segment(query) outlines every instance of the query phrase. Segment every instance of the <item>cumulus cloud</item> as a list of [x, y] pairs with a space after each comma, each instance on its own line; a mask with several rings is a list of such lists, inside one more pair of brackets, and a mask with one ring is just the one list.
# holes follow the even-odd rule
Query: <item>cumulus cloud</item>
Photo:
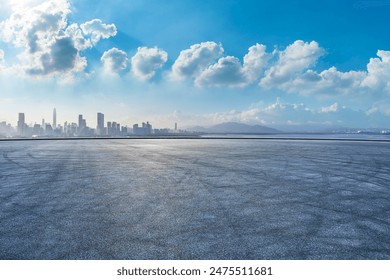
[[38, 75], [42, 76], [60, 74], [64, 74], [68, 76], [78, 72], [82, 72], [87, 66], [87, 59], [80, 54], [80, 52], [92, 47], [92, 43], [95, 43], [102, 38], [107, 38], [116, 33], [116, 28], [112, 25], [105, 25], [99, 20], [93, 20], [83, 24], [81, 29], [76, 22], [68, 26], [68, 16], [71, 12], [71, 6], [69, 0], [49, 0], [38, 3], [31, 1], [25, 5], [15, 5], [11, 14], [7, 19], [0, 23], [0, 37], [4, 42], [12, 44], [16, 47], [21, 50], [17, 57], [21, 63], [13, 67], [21, 70], [30, 75]]
[[87, 63], [86, 58], [80, 56], [77, 49], [75, 47], [71, 38], [69, 37], [57, 37], [54, 41], [50, 46], [49, 52], [42, 54], [39, 58], [39, 62], [37, 62], [35, 67], [32, 67], [26, 71], [30, 74], [35, 74], [44, 75], [59, 72], [65, 73], [69, 71], [80, 72], [86, 67]]
[[139, 47], [136, 54], [131, 58], [132, 72], [134, 76], [141, 80], [147, 80], [151, 78], [155, 75], [157, 69], [161, 68], [168, 60], [168, 54], [163, 50], [156, 47], [152, 48], [143, 47]]
[[[359, 71], [354, 70], [343, 72], [334, 67], [327, 69], [316, 69], [317, 62], [326, 52], [316, 41], [308, 42], [297, 40], [282, 50], [266, 51], [266, 46], [259, 44], [251, 46], [245, 56], [241, 58], [224, 54], [223, 44], [210, 41], [192, 45], [187, 49], [181, 51], [171, 68], [170, 76], [173, 80], [190, 79], [197, 87], [243, 87], [257, 83], [264, 89], [276, 89], [291, 93], [325, 95], [363, 95], [388, 96], [390, 92], [390, 51], [379, 50], [376, 57], [371, 58], [365, 70]], [[7, 56], [7, 67], [18, 72], [38, 76], [73, 76], [84, 71], [87, 66], [86, 50], [93, 48], [102, 39], [106, 39], [117, 34], [116, 24], [107, 24], [98, 19], [93, 19], [84, 23], [69, 23], [68, 19], [71, 12], [70, 0], [30, 0], [28, 1], [7, 1], [13, 5], [9, 17], [0, 23], [0, 40], [15, 47], [13, 52]], [[152, 48], [140, 47], [131, 59], [131, 70], [134, 76], [142, 80], [148, 80], [155, 76], [157, 70], [165, 65], [168, 59], [168, 54], [157, 47]], [[115, 47], [103, 53], [101, 60], [106, 71], [117, 73], [126, 69], [128, 65], [127, 54]], [[4, 53], [0, 50], [0, 67], [4, 68]], [[18, 53], [14, 58], [14, 51]]]
[[380, 89], [382, 88], [388, 92], [390, 89], [390, 51], [378, 50], [377, 54], [378, 58], [371, 58], [367, 66], [367, 76], [364, 80], [362, 84], [372, 89]]
[[67, 25], [66, 18], [70, 11], [70, 5], [68, 1], [65, 0], [53, 1], [47, 1], [41, 4], [31, 8], [27, 8], [23, 6], [18, 6], [8, 19], [0, 23], [0, 37], [6, 42], [12, 43], [17, 47], [27, 47], [29, 52], [34, 53], [38, 51], [49, 43], [52, 38], [54, 37]]
[[214, 63], [217, 59], [221, 57], [224, 51], [221, 45], [211, 41], [210, 41], [192, 45], [189, 49], [181, 51], [180, 54], [174, 63], [172, 67], [172, 78], [177, 79], [181, 79], [190, 77], [194, 77], [200, 73], [203, 70]]
[[272, 54], [266, 52], [266, 46], [261, 44], [257, 44], [252, 46], [248, 49], [248, 53], [244, 57], [243, 62], [244, 60], [243, 69], [245, 73], [250, 83], [260, 78], [263, 74], [264, 69], [268, 66], [269, 61], [272, 57]]
[[74, 43], [75, 48], [81, 51], [91, 48], [92, 48], [92, 44], [90, 39], [86, 38], [85, 37], [81, 29], [77, 23], [73, 23], [66, 28], [65, 33], [68, 37], [72, 38]]
[[384, 92], [389, 91], [389, 83], [390, 75], [386, 72], [390, 70], [390, 63], [388, 70], [378, 71], [378, 67], [374, 67], [375, 70], [372, 69], [372, 61], [375, 65], [379, 61], [380, 68], [386, 69], [386, 62], [379, 59], [371, 59], [369, 64], [367, 66], [368, 71], [350, 71], [344, 72], [338, 71], [336, 67], [332, 67], [319, 73], [312, 70], [307, 71], [301, 75], [283, 85], [283, 89], [289, 92], [304, 94], [321, 94], [330, 95], [341, 94], [345, 95], [352, 94], [368, 94], [376, 92]]
[[288, 46], [284, 51], [278, 51], [278, 60], [265, 72], [265, 76], [260, 83], [262, 86], [269, 87], [283, 88], [285, 83], [290, 81], [294, 79], [299, 75], [303, 73], [303, 71], [315, 65], [319, 57], [321, 57], [325, 52], [318, 44], [317, 42], [313, 41], [309, 43], [301, 40], [297, 40], [292, 44]]
[[366, 71], [355, 71], [353, 70], [345, 72], [338, 71], [336, 67], [331, 67], [328, 69], [318, 72], [308, 68], [314, 66], [319, 57], [325, 53], [315, 42], [305, 43], [302, 41], [297, 41], [279, 54], [279, 60], [266, 71], [265, 76], [260, 83], [261, 86], [269, 88], [278, 88], [290, 93], [309, 94], [321, 94], [330, 95], [341, 94], [345, 95], [352, 94], [358, 94], [362, 95], [382, 93], [386, 94], [390, 93], [390, 51], [379, 50], [376, 58], [371, 58], [367, 66]]
[[112, 73], [110, 72], [118, 73], [126, 69], [128, 64], [128, 61], [127, 54], [123, 51], [116, 48], [113, 48], [103, 53], [101, 60], [103, 64], [106, 71]]
[[[227, 56], [219, 58], [217, 62], [206, 67], [201, 68], [200, 66], [198, 70], [195, 79], [195, 85], [202, 87], [243, 87], [260, 78], [271, 56], [270, 54], [266, 52], [266, 47], [263, 45], [257, 44], [249, 48], [248, 52], [243, 59], [244, 63], [242, 65], [239, 59], [233, 56]], [[223, 53], [223, 48], [220, 54], [221, 56]]]
[[81, 29], [85, 35], [90, 35], [92, 43], [95, 44], [103, 38], [103, 39], [107, 39], [117, 34], [117, 30], [115, 25], [113, 24], [105, 24], [99, 19], [94, 19], [92, 20], [87, 22], [80, 25]]
[[211, 87], [232, 86], [245, 86], [247, 82], [247, 79], [240, 62], [236, 57], [228, 56], [219, 59], [217, 63], [213, 64], [203, 71], [200, 74], [195, 80], [196, 85], [201, 86]]
[[334, 67], [318, 72], [313, 69], [320, 57], [324, 55], [325, 51], [316, 41], [308, 42], [298, 40], [281, 50], [275, 50], [271, 53], [266, 53], [266, 46], [259, 44], [250, 47], [242, 62], [234, 56], [224, 56], [224, 51], [222, 47], [214, 42], [206, 42], [194, 45], [189, 49], [182, 51], [172, 67], [172, 77], [177, 78], [190, 78], [194, 80], [196, 86], [203, 87], [245, 87], [257, 81], [262, 88], [269, 89], [277, 89], [291, 93], [306, 94], [320, 94], [328, 96], [357, 94], [364, 95], [380, 93], [390, 93], [390, 51], [379, 50], [376, 58], [371, 58], [365, 71], [352, 71], [343, 72]]

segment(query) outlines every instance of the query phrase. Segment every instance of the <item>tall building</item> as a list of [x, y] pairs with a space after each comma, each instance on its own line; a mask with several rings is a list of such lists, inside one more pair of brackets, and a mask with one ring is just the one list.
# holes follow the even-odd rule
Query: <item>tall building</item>
[[83, 115], [81, 114], [79, 114], [78, 119], [78, 124], [79, 128], [82, 127], [83, 121]]
[[18, 133], [20, 136], [24, 136], [25, 132], [25, 114], [23, 113], [19, 113], [19, 116], [17, 125], [17, 129]]
[[104, 114], [99, 112], [97, 114], [97, 133], [98, 135], [102, 135], [106, 134], [104, 132]]
[[53, 111], [53, 129], [55, 129], [57, 125], [57, 119], [56, 112], [56, 108], [54, 108]]
[[78, 136], [85, 136], [86, 132], [86, 121], [87, 120], [83, 119], [83, 115], [81, 113], [78, 118]]
[[118, 133], [116, 131], [117, 129], [117, 123], [116, 122], [112, 122], [111, 130], [111, 134], [109, 135], [114, 136]]
[[112, 135], [112, 127], [111, 122], [107, 122], [107, 133], [109, 136]]

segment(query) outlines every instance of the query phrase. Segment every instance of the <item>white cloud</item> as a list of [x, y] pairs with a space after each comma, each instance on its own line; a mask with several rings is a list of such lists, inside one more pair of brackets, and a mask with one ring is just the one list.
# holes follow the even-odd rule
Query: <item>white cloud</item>
[[272, 55], [266, 52], [266, 45], [257, 44], [255, 45], [250, 47], [247, 54], [245, 55], [243, 60], [244, 60], [243, 69], [247, 76], [249, 81], [252, 82], [260, 78], [264, 73], [263, 74], [264, 69], [268, 66], [268, 63], [272, 56]]
[[35, 6], [39, 4], [41, 4], [46, 1], [44, 0], [25, 0], [21, 1], [15, 0], [5, 0], [1, 1], [6, 3], [5, 4], [12, 8], [18, 8], [22, 6], [23, 7]]
[[226, 86], [231, 87], [243, 87], [248, 85], [260, 78], [263, 73], [263, 70], [266, 66], [271, 55], [265, 52], [266, 48], [264, 45], [257, 44], [249, 48], [248, 52], [244, 57], [244, 62], [242, 66], [238, 58], [231, 56], [221, 57], [216, 64], [211, 65], [200, 73], [195, 80], [195, 84], [198, 86], [213, 87], [222, 87]]
[[[316, 41], [308, 42], [297, 40], [282, 50], [275, 50], [271, 53], [267, 53], [266, 46], [259, 44], [250, 47], [243, 59], [225, 55], [222, 45], [211, 41], [195, 44], [182, 51], [172, 65], [170, 77], [174, 79], [182, 79], [189, 78], [198, 87], [243, 87], [256, 83], [266, 89], [277, 89], [291, 93], [324, 95], [328, 97], [333, 95], [386, 96], [390, 93], [390, 51], [378, 50], [376, 58], [371, 58], [365, 71], [353, 71], [341, 72], [335, 66], [328, 69], [315, 69], [318, 59], [326, 53]], [[117, 27], [113, 24], [105, 24], [99, 19], [94, 19], [81, 24], [67, 22], [71, 11], [70, 0], [30, 0], [26, 1], [6, 1], [13, 7], [9, 17], [0, 23], [0, 40], [15, 47], [11, 52], [7, 52], [7, 67], [15, 72], [38, 76], [71, 76], [79, 74], [87, 68], [87, 60], [83, 53], [94, 46], [99, 40], [108, 38], [117, 34]], [[142, 80], [147, 80], [155, 76], [156, 70], [164, 66], [168, 59], [167, 53], [157, 47], [151, 48], [141, 47], [131, 59], [133, 75]], [[105, 70], [117, 73], [126, 69], [128, 65], [127, 54], [115, 47], [104, 53], [101, 59]], [[0, 51], [0, 67], [4, 68], [4, 53]]]
[[340, 72], [334, 67], [332, 67], [319, 73], [312, 70], [308, 70], [300, 76], [289, 82], [284, 84], [283, 88], [288, 92], [291, 92], [303, 94], [321, 94], [330, 95], [341, 94], [360, 93], [363, 91], [362, 82], [366, 76], [365, 71], [358, 71]]
[[195, 80], [196, 85], [201, 86], [212, 87], [235, 86], [245, 86], [247, 83], [247, 79], [245, 73], [242, 68], [240, 61], [236, 57], [228, 56], [219, 59], [217, 63], [210, 66], [206, 69], [200, 73], [200, 74]]
[[[332, 67], [319, 73], [311, 69], [307, 70], [303, 73], [298, 71], [288, 79], [284, 78], [277, 83], [278, 79], [272, 79], [270, 75], [277, 68], [278, 62], [266, 71], [266, 77], [261, 80], [261, 85], [284, 90], [287, 92], [303, 94], [321, 94], [330, 96], [335, 94], [352, 95], [363, 95], [376, 94], [377, 97], [382, 93], [390, 93], [390, 51], [385, 51], [379, 50], [377, 53], [378, 58], [371, 58], [368, 64], [366, 71], [355, 71], [353, 70], [345, 72], [338, 71], [336, 67]], [[315, 59], [311, 60], [314, 64]]]
[[152, 48], [143, 47], [139, 47], [136, 54], [131, 58], [132, 72], [138, 79], [143, 80], [147, 80], [151, 78], [155, 75], [156, 70], [160, 68], [167, 62], [168, 58], [168, 54], [163, 50], [156, 47]]
[[[69, 1], [65, 0], [50, 0], [46, 1], [30, 1], [13, 6], [13, 11], [7, 19], [0, 23], [0, 39], [7, 43], [14, 45], [19, 53], [17, 57], [20, 63], [10, 66], [19, 73], [25, 73], [29, 75], [50, 76], [59, 74], [65, 77], [70, 77], [77, 73], [84, 71], [87, 65], [87, 59], [80, 54], [80, 52], [92, 47], [92, 42], [95, 43], [102, 38], [107, 38], [116, 33], [116, 28], [112, 25], [107, 25], [96, 19], [86, 23], [83, 25], [84, 31], [75, 23], [68, 25], [68, 16], [71, 12], [71, 5]], [[89, 34], [91, 39], [84, 37]]]
[[377, 55], [380, 58], [371, 58], [367, 66], [367, 77], [363, 80], [363, 85], [373, 89], [383, 89], [390, 92], [390, 51], [378, 50]]
[[87, 64], [86, 58], [80, 56], [77, 50], [73, 44], [73, 40], [69, 37], [57, 37], [51, 45], [48, 53], [46, 53], [39, 57], [40, 62], [36, 67], [28, 69], [28, 73], [33, 74], [37, 74], [44, 75], [59, 72], [78, 72], [83, 71]]
[[203, 42], [199, 44], [194, 44], [188, 49], [181, 51], [180, 54], [174, 63], [172, 67], [172, 79], [181, 79], [191, 77], [195, 77], [201, 72], [209, 66], [213, 64], [217, 59], [221, 57], [224, 51], [221, 45], [214, 42]]
[[14, 44], [17, 47], [27, 48], [30, 53], [35, 53], [41, 50], [41, 48], [47, 46], [54, 37], [67, 25], [66, 18], [70, 11], [70, 5], [68, 1], [65, 0], [53, 1], [47, 1], [37, 6], [31, 8], [27, 8], [23, 6], [18, 6], [18, 9], [14, 9], [14, 11], [8, 19], [0, 23], [0, 37], [6, 42]]
[[299, 40], [297, 40], [283, 51], [279, 51], [277, 52], [279, 56], [277, 61], [265, 72], [265, 77], [261, 79], [260, 86], [269, 87], [284, 88], [284, 84], [294, 79], [298, 76], [303, 73], [303, 71], [315, 65], [319, 57], [321, 57], [326, 52], [319, 46], [317, 42], [313, 41], [309, 43]]
[[70, 12], [70, 2], [63, 0], [57, 1], [48, 1], [33, 7], [17, 6], [9, 18], [0, 24], [1, 37], [5, 42], [9, 42], [23, 50], [21, 54], [18, 56], [21, 62], [21, 66], [28, 74], [37, 75], [46, 75], [60, 72], [66, 73], [82, 71], [86, 65], [86, 59], [81, 57], [74, 45], [73, 39], [63, 32], [67, 25], [67, 16]]
[[65, 33], [68, 36], [72, 38], [74, 42], [74, 46], [80, 51], [86, 50], [87, 49], [92, 48], [92, 44], [90, 40], [90, 39], [85, 38], [80, 28], [77, 23], [73, 23], [66, 28]]
[[115, 25], [113, 24], [105, 24], [99, 19], [94, 19], [92, 20], [87, 22], [80, 25], [81, 29], [85, 35], [90, 35], [92, 43], [95, 44], [103, 38], [104, 39], [108, 39], [108, 38], [116, 35], [117, 33], [117, 29]]
[[322, 113], [324, 113], [337, 112], [339, 107], [338, 103], [337, 102], [327, 107], [322, 107], [320, 111]]
[[123, 51], [116, 48], [113, 48], [103, 53], [101, 60], [103, 62], [104, 68], [107, 72], [111, 72], [118, 73], [126, 69], [128, 64], [128, 61], [127, 54]]

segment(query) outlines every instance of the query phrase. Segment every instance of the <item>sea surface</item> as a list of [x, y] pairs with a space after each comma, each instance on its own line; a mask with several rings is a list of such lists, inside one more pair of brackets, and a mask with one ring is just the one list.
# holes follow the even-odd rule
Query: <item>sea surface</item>
[[134, 139], [108, 140], [82, 140], [0, 141], [0, 259], [385, 259], [390, 260], [390, 143], [383, 142], [240, 139]]
[[371, 133], [292, 133], [258, 134], [231, 134], [227, 133], [225, 134], [205, 134], [200, 136], [203, 138], [220, 138], [243, 139], [247, 138], [252, 139], [252, 138], [261, 139], [293, 139], [298, 139], [319, 140], [317, 139], [332, 140], [336, 139], [343, 140], [359, 140], [386, 141], [390, 141], [390, 134]]

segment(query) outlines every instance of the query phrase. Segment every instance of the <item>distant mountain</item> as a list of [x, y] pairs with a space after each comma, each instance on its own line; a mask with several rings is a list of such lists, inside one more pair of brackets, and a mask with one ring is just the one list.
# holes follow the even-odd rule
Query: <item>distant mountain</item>
[[227, 123], [223, 123], [219, 124], [206, 128], [198, 126], [196, 127], [191, 128], [190, 130], [198, 132], [211, 133], [222, 133], [243, 134], [251, 134], [274, 133], [279, 133], [280, 131], [269, 127], [258, 125], [250, 125], [241, 123], [233, 122], [225, 122]]

